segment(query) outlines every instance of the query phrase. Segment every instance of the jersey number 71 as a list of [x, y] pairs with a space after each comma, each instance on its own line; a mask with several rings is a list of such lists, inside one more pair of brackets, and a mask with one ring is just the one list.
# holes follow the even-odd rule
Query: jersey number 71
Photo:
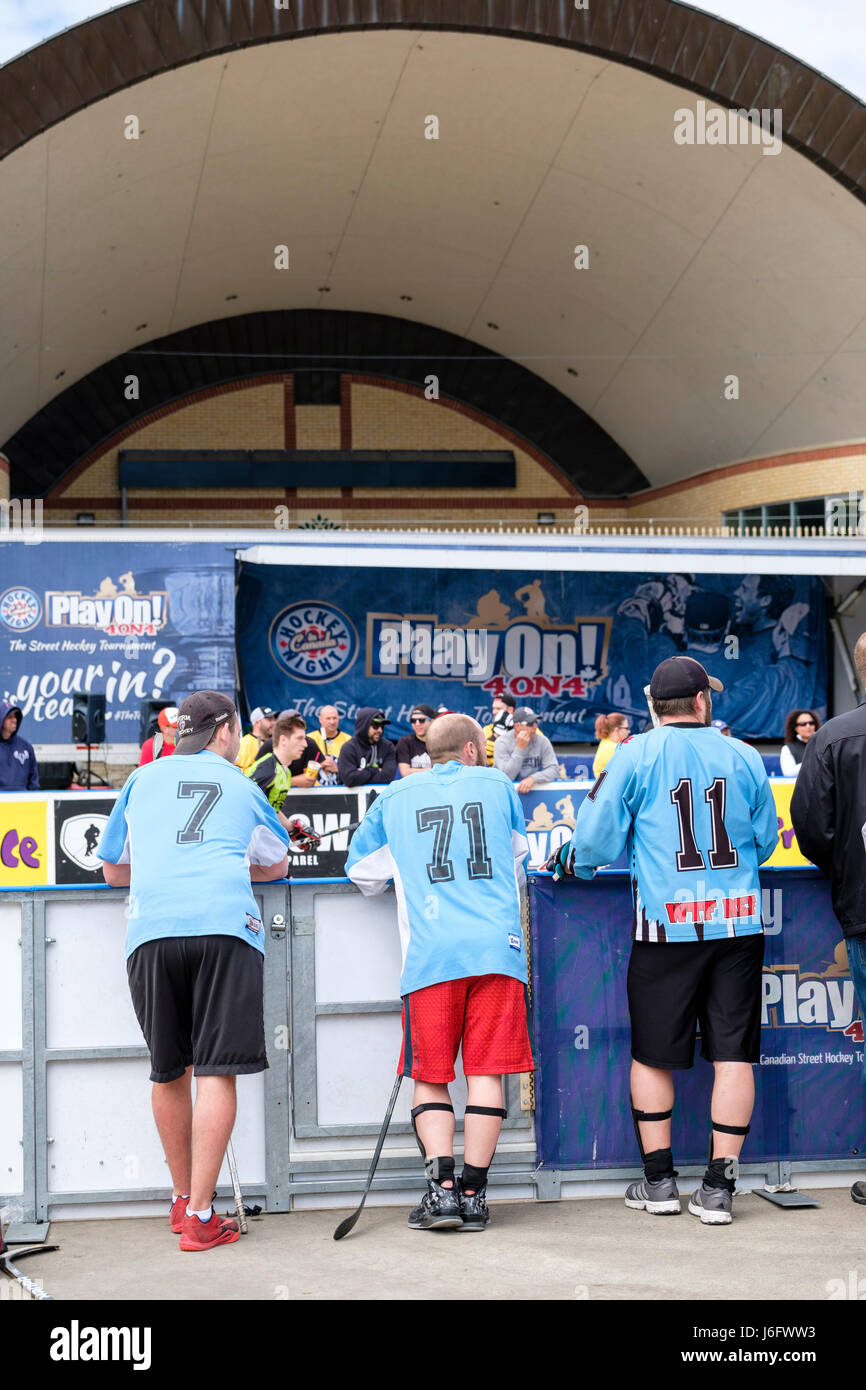
[[[448, 858], [454, 821], [454, 811], [451, 805], [421, 808], [416, 811], [416, 822], [419, 832], [434, 831], [433, 858], [426, 866], [429, 881], [434, 884], [454, 881], [454, 863]], [[492, 878], [492, 862], [487, 856], [486, 837], [482, 805], [478, 801], [463, 805], [461, 817], [469, 832], [470, 855], [466, 862], [469, 879]]]

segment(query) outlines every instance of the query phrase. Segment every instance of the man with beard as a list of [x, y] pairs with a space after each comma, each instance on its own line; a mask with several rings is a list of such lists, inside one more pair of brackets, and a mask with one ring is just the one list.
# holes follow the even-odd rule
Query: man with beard
[[383, 711], [370, 707], [364, 707], [358, 711], [355, 729], [355, 736], [346, 743], [340, 752], [338, 764], [340, 783], [348, 787], [390, 784], [397, 775], [396, 749], [394, 744], [382, 736], [388, 721]]
[[671, 1117], [674, 1100], [673, 1071], [692, 1068], [698, 1024], [702, 1055], [715, 1066], [708, 1162], [703, 1181], [687, 1208], [705, 1224], [730, 1224], [740, 1150], [749, 1128], [754, 1102], [753, 1066], [760, 1058], [763, 944], [759, 867], [778, 845], [776, 809], [761, 757], [754, 749], [712, 727], [712, 690], [720, 691], [721, 683], [693, 658], [677, 655], [656, 666], [649, 693], [660, 726], [622, 743], [581, 806], [571, 842], [559, 848], [548, 864], [557, 878], [569, 873], [585, 879], [628, 849], [634, 901], [633, 945], [627, 977], [631, 1030], [631, 1106], [645, 1178], [627, 1186], [626, 1206], [654, 1214], [675, 1214], [681, 1210], [671, 1147]]

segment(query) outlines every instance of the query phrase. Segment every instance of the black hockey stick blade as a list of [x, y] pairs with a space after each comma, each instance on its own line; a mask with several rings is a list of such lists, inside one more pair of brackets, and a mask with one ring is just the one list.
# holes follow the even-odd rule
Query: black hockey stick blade
[[403, 1077], [401, 1072], [397, 1076], [383, 1123], [380, 1131], [360, 1203], [354, 1212], [340, 1223], [334, 1232], [334, 1240], [338, 1241], [351, 1232], [360, 1216], [370, 1189], [375, 1171], [385, 1139]]

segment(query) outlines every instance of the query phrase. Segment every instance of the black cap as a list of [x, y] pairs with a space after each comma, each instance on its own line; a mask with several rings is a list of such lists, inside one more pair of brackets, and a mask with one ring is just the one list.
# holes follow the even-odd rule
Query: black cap
[[431, 720], [436, 717], [436, 711], [428, 704], [424, 703], [420, 703], [413, 706], [410, 715], [420, 714]]
[[708, 688], [721, 692], [725, 688], [717, 678], [710, 676], [700, 662], [687, 656], [675, 656], [662, 661], [653, 672], [650, 684], [650, 695], [653, 700], [666, 700], [690, 697]]
[[220, 725], [236, 716], [236, 709], [231, 699], [220, 692], [209, 690], [193, 692], [184, 700], [179, 709], [177, 724], [178, 733], [175, 750], [175, 754], [194, 754], [206, 747]]
[[697, 591], [690, 594], [685, 606], [684, 623], [689, 630], [700, 633], [718, 632], [726, 627], [730, 616], [730, 607], [728, 598], [723, 594], [712, 591]]

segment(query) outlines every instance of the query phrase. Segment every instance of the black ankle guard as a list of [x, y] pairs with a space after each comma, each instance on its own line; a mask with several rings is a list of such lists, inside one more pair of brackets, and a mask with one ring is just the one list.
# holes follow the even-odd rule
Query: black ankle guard
[[461, 1177], [461, 1185], [464, 1191], [476, 1192], [485, 1188], [487, 1183], [489, 1167], [478, 1168], [464, 1163], [463, 1171]]
[[737, 1158], [733, 1157], [712, 1158], [707, 1166], [703, 1181], [707, 1187], [724, 1189], [733, 1194], [735, 1190], [735, 1182], [738, 1175], [739, 1167]]
[[455, 1160], [453, 1156], [442, 1156], [425, 1159], [425, 1176], [428, 1181], [433, 1181], [441, 1184], [446, 1181], [454, 1182]]
[[503, 1119], [507, 1118], [507, 1110], [500, 1108], [485, 1107], [472, 1105], [466, 1105], [464, 1114], [477, 1114], [498, 1117]]
[[669, 1148], [659, 1149], [646, 1154], [643, 1159], [645, 1175], [648, 1181], [657, 1181], [662, 1178], [678, 1176], [673, 1166], [672, 1150]]

